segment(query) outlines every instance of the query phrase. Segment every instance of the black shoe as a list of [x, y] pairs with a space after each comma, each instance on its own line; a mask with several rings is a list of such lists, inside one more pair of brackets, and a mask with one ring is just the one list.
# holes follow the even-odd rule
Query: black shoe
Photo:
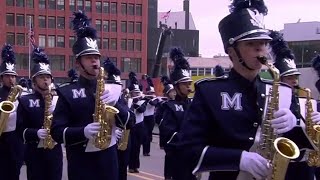
[[143, 156], [150, 156], [150, 154], [148, 153], [144, 153]]
[[138, 169], [129, 169], [129, 171], [128, 169], [129, 173], [139, 173]]
[[138, 169], [134, 169], [134, 173], [139, 173], [139, 170]]

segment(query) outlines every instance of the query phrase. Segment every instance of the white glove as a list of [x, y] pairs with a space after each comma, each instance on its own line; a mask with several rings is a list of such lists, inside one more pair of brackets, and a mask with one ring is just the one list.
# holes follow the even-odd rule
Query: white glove
[[264, 179], [271, 173], [271, 169], [272, 169], [267, 159], [264, 158], [258, 154], [254, 152], [251, 152], [243, 151], [241, 156], [240, 163], [240, 167], [239, 165], [240, 170], [248, 172], [252, 175], [257, 179]]
[[48, 131], [45, 129], [40, 129], [37, 131], [37, 135], [39, 139], [45, 139], [48, 135]]
[[105, 90], [102, 94], [101, 98], [100, 98], [103, 102], [104, 103], [111, 106], [114, 106], [120, 97], [121, 95], [121, 90], [122, 86], [118, 84], [105, 84]]
[[320, 113], [318, 112], [312, 112], [311, 115], [312, 122], [316, 124], [320, 124]]
[[294, 128], [296, 126], [297, 120], [294, 114], [288, 109], [284, 109], [286, 108], [282, 109], [281, 109], [275, 112], [274, 115], [275, 119], [271, 120], [271, 125], [274, 129], [277, 134], [282, 134], [287, 132]]
[[115, 132], [117, 140], [121, 139], [123, 132], [124, 131], [120, 128], [116, 128]]
[[92, 123], [91, 123], [87, 125], [84, 129], [84, 133], [85, 137], [89, 139], [93, 139], [97, 134], [100, 131], [101, 127], [100, 123], [96, 122]]

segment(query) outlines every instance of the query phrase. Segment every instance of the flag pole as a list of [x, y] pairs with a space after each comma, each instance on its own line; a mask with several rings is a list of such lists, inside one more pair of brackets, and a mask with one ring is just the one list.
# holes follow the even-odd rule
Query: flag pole
[[28, 76], [30, 80], [30, 73], [31, 63], [30, 65], [31, 59], [31, 42], [30, 41], [31, 33], [32, 29], [31, 31], [32, 26], [31, 28], [32, 25], [30, 24], [32, 24], [31, 19], [32, 21], [31, 16], [29, 16], [29, 39], [28, 37], [29, 41], [28, 46], [29, 50], [28, 57], [28, 67], [29, 65], [28, 70]]

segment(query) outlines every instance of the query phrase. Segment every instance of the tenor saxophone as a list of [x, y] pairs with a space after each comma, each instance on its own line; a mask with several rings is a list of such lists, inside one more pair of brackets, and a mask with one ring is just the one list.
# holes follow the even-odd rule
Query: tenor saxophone
[[274, 67], [273, 65], [268, 63], [266, 57], [258, 57], [258, 59], [262, 64], [266, 65], [272, 74], [274, 79], [272, 86], [269, 91], [269, 95], [266, 96], [266, 100], [265, 104], [266, 110], [263, 116], [261, 126], [261, 131], [260, 142], [258, 146], [258, 153], [262, 156], [268, 160], [272, 162], [272, 174], [266, 179], [271, 180], [284, 180], [286, 173], [288, 165], [291, 159], [296, 159], [301, 154], [297, 146], [294, 142], [287, 138], [282, 137], [278, 137], [274, 132], [274, 130], [271, 126], [270, 120], [274, 119], [274, 114], [279, 108], [279, 93], [280, 79], [279, 70]]
[[16, 85], [12, 87], [10, 91], [6, 101], [2, 101], [0, 104], [0, 109], [1, 113], [0, 118], [0, 137], [1, 135], [5, 129], [6, 128], [10, 113], [14, 112], [16, 109], [17, 108], [14, 103], [21, 94], [23, 90], [22, 86], [18, 85]]
[[46, 130], [48, 134], [44, 140], [43, 142], [44, 144], [44, 149], [53, 149], [56, 143], [53, 139], [51, 135], [51, 128], [53, 116], [49, 109], [52, 103], [52, 99], [53, 97], [52, 92], [50, 86], [49, 89], [49, 93], [44, 96], [45, 107], [44, 116], [43, 128], [46, 129]]
[[115, 107], [104, 104], [100, 99], [100, 98], [102, 94], [105, 90], [105, 79], [104, 79], [106, 75], [105, 71], [103, 67], [100, 67], [99, 72], [97, 79], [96, 93], [95, 106], [95, 110], [93, 116], [94, 122], [99, 122], [101, 126], [101, 128], [94, 140], [94, 144], [96, 148], [103, 149], [105, 149], [109, 147], [111, 141], [112, 135], [112, 128], [115, 121], [115, 115], [119, 113], [119, 110]]
[[[320, 146], [320, 125], [317, 125], [313, 123], [311, 118], [311, 114], [313, 111], [313, 109], [311, 99], [311, 90], [307, 88], [302, 89], [306, 92], [306, 102], [305, 106], [306, 110], [305, 119], [306, 128], [306, 132], [308, 136], [315, 145], [315, 146], [319, 148]], [[308, 157], [307, 162], [309, 166], [320, 167], [320, 152], [316, 150], [315, 150], [308, 152]]]

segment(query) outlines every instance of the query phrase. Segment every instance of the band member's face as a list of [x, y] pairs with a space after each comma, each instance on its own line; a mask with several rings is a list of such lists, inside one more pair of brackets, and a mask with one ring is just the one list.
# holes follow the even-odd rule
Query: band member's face
[[[250, 40], [246, 41], [240, 41], [237, 46], [243, 60], [249, 68], [256, 70], [260, 70], [262, 66], [262, 64], [258, 61], [257, 57], [260, 56], [266, 56], [268, 52], [268, 41], [264, 40]], [[237, 59], [232, 61], [234, 62], [233, 63], [241, 66], [242, 67], [243, 67], [239, 62], [238, 58], [234, 58], [234, 57], [238, 57], [233, 47], [231, 51], [233, 59]]]
[[169, 91], [168, 96], [170, 99], [175, 99], [176, 93], [175, 89], [173, 89]]
[[76, 61], [76, 63], [78, 67], [79, 71], [81, 75], [86, 75], [86, 71], [91, 75], [98, 75], [99, 71], [100, 63], [100, 56], [98, 55], [85, 55], [80, 57], [80, 63], [81, 61], [82, 67], [79, 62], [79, 61]]
[[186, 96], [190, 94], [192, 92], [191, 85], [192, 82], [182, 82], [178, 84], [179, 90], [181, 94], [181, 95], [185, 95]]
[[10, 75], [4, 74], [6, 75], [2, 75], [2, 79], [3, 85], [7, 87], [11, 87], [15, 85], [16, 83], [16, 76], [14, 75]]
[[282, 82], [283, 82], [291, 86], [291, 88], [296, 87], [294, 86], [298, 86], [298, 75], [291, 75], [289, 76], [285, 76], [281, 78]]
[[46, 74], [41, 74], [43, 75], [39, 75], [35, 77], [35, 87], [40, 88], [44, 90], [48, 90], [50, 85], [51, 85], [52, 81], [52, 80], [51, 76]]

